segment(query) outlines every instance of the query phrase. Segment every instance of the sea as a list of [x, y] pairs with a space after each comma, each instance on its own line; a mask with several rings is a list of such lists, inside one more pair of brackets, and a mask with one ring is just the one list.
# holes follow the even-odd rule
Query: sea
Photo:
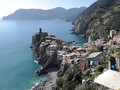
[[29, 47], [31, 46], [32, 37], [35, 33], [39, 32], [39, 28], [42, 28], [43, 33], [44, 32], [48, 32], [48, 33], [66, 41], [78, 41], [81, 43], [76, 45], [79, 46], [81, 46], [88, 41], [84, 39], [82, 39], [78, 36], [71, 34], [70, 35], [71, 31], [70, 31], [73, 27], [73, 26], [71, 22], [57, 21], [39, 20], [18, 20], [20, 21], [14, 20], [0, 20], [0, 90], [30, 90], [32, 86], [34, 86], [36, 82], [41, 81], [39, 80], [44, 80], [47, 78], [46, 75], [44, 75], [39, 77], [35, 76], [35, 71], [40, 68], [42, 67], [35, 63], [34, 64], [34, 59], [35, 61], [36, 57]]

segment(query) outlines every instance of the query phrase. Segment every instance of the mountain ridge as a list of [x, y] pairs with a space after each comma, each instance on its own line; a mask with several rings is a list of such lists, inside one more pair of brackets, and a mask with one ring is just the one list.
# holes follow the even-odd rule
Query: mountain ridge
[[80, 15], [80, 13], [84, 11], [86, 8], [87, 7], [76, 8], [66, 9], [61, 7], [57, 7], [55, 8], [46, 10], [40, 9], [19, 9], [17, 10], [13, 13], [7, 16], [5, 16], [1, 19], [6, 20], [58, 20], [73, 21], [76, 17], [77, 19], [78, 15]]

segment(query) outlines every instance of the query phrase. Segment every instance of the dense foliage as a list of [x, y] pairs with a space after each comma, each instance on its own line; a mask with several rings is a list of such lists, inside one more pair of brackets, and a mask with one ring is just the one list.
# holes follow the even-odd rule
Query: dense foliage
[[120, 1], [118, 0], [99, 0], [92, 5], [80, 15], [78, 19], [74, 22], [75, 26], [74, 25], [73, 31], [74, 33], [80, 35], [81, 37], [88, 38], [89, 35], [90, 37], [90, 35], [95, 39], [102, 37], [102, 38], [107, 39], [108, 37], [109, 32], [112, 28], [113, 29], [119, 30], [120, 28], [120, 16], [119, 18], [120, 10]]

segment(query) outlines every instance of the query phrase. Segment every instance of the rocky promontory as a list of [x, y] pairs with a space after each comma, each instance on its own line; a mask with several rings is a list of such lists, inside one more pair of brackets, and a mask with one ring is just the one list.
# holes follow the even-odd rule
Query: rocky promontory
[[51, 68], [55, 67], [59, 69], [60, 67], [61, 62], [62, 62], [61, 58], [58, 58], [57, 56], [58, 50], [62, 50], [63, 46], [66, 44], [68, 44], [62, 40], [61, 40], [57, 38], [53, 35], [47, 35], [49, 34], [45, 32], [41, 32], [40, 30], [40, 32], [35, 34], [32, 38], [32, 44], [30, 48], [31, 48], [34, 53], [35, 53], [38, 58], [37, 58], [36, 62], [42, 66], [44, 67], [36, 71], [36, 75], [40, 76], [39, 75], [47, 73], [47, 70]]
[[[43, 33], [40, 27], [40, 31], [34, 35], [32, 37], [32, 43], [31, 47], [30, 47], [33, 52], [34, 52], [37, 57], [36, 61], [34, 62], [36, 62], [43, 67], [35, 71], [35, 73], [38, 77], [39, 76], [43, 74], [47, 74], [48, 72], [48, 79], [46, 81], [42, 81], [37, 85], [33, 88], [31, 89], [34, 90], [51, 90], [50, 87], [51, 89], [51, 84], [55, 86], [55, 84], [57, 77], [57, 73], [61, 66], [62, 60], [62, 58], [58, 56], [58, 51], [61, 51], [65, 45], [68, 45], [74, 43], [72, 44], [77, 43], [79, 43], [74, 41], [68, 42], [66, 42], [62, 40], [57, 38], [53, 35], [48, 35], [48, 33], [44, 32]], [[48, 86], [49, 84], [49, 87], [46, 87], [46, 85]], [[59, 73], [60, 75], [60, 72]]]
[[[36, 62], [43, 67], [41, 68], [34, 73], [38, 76], [39, 76], [43, 74], [47, 74], [48, 76], [47, 80], [43, 81], [41, 81], [32, 88], [32, 90], [106, 90], [104, 89], [109, 90], [109, 89], [105, 87], [94, 82], [94, 79], [99, 75], [103, 73], [104, 71], [108, 69], [109, 58], [108, 53], [109, 55], [109, 50], [106, 48], [110, 48], [112, 46], [100, 40], [94, 41], [89, 42], [85, 44], [81, 47], [82, 46], [68, 46], [70, 45], [68, 44], [75, 43], [75, 41], [67, 42], [64, 41], [55, 37], [54, 35], [49, 35], [48, 33], [44, 32], [40, 29], [41, 30], [32, 37], [32, 41], [31, 50], [36, 54], [37, 58]], [[103, 48], [104, 46], [105, 50]]]
[[[73, 67], [74, 65], [76, 63], [74, 63], [74, 59], [77, 60], [77, 59], [79, 60], [80, 58], [78, 53], [75, 53], [75, 49], [78, 49], [73, 47], [72, 48], [67, 45], [72, 44], [79, 43], [75, 41], [67, 42], [66, 42], [62, 40], [57, 38], [53, 35], [48, 35], [48, 33], [44, 32], [40, 29], [40, 31], [33, 36], [32, 37], [32, 44], [30, 48], [34, 52], [37, 57], [37, 58], [36, 62], [43, 67], [41, 68], [36, 71], [35, 72], [36, 75], [39, 76], [43, 74], [47, 74], [48, 75], [48, 79], [46, 81], [42, 81], [33, 87], [32, 90], [49, 90], [60, 89], [59, 84], [60, 81], [62, 77], [66, 77], [64, 76], [71, 73], [73, 74], [77, 72], [77, 68], [71, 72], [70, 68], [71, 69], [76, 67], [77, 66]], [[75, 74], [73, 78], [78, 79], [80, 79], [79, 81], [81, 82], [81, 76], [77, 75], [80, 73], [76, 74]], [[88, 73], [90, 69], [86, 69], [84, 70], [88, 70], [84, 72], [86, 73]], [[76, 84], [75, 85], [79, 83], [78, 81], [75, 81]], [[71, 60], [68, 61], [68, 56]], [[60, 87], [64, 88], [63, 86]], [[84, 73], [83, 72], [79, 72], [82, 73]], [[70, 63], [73, 63], [73, 64]]]

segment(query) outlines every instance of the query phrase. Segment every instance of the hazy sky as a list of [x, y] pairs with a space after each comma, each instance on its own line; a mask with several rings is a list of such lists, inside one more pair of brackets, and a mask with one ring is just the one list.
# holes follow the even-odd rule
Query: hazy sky
[[68, 8], [79, 7], [84, 6], [88, 7], [89, 6], [96, 1], [98, 0], [0, 0], [0, 18], [2, 18], [2, 17], [10, 14], [14, 12], [15, 10], [23, 8], [21, 9], [29, 9], [33, 8], [38, 9], [50, 9], [56, 7], [61, 7]]

